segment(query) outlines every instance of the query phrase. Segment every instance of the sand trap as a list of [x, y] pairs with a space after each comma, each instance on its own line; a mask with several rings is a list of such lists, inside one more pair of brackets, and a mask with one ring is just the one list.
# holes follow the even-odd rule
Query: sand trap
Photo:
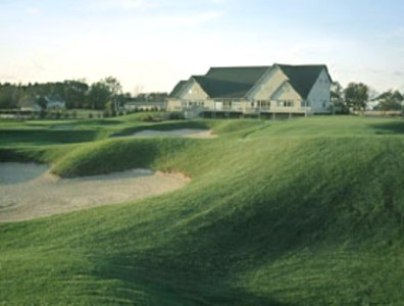
[[196, 138], [201, 138], [199, 139], [208, 138], [215, 138], [218, 136], [213, 134], [211, 130], [197, 129], [179, 129], [175, 130], [164, 131], [154, 130], [145, 130], [138, 132], [135, 133], [131, 136], [136, 137], [175, 137]]
[[169, 174], [143, 169], [133, 170], [111, 174], [69, 179], [62, 179], [49, 173], [48, 167], [43, 165], [14, 163], [0, 163], [0, 222], [6, 222], [26, 220], [88, 208], [109, 204], [126, 202], [164, 193], [183, 187], [190, 180], [181, 174]]

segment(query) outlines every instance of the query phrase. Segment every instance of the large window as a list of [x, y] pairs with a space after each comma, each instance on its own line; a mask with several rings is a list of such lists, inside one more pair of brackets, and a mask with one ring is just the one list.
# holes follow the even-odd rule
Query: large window
[[224, 101], [223, 104], [224, 107], [226, 107], [230, 108], [232, 105], [232, 101]]
[[185, 104], [186, 107], [199, 107], [204, 106], [204, 102], [202, 101], [186, 101]]
[[260, 108], [269, 108], [270, 106], [270, 101], [268, 100], [257, 100], [257, 107]]
[[277, 106], [280, 107], [293, 107], [294, 105], [294, 101], [292, 100], [279, 100], [281, 101], [277, 101]]

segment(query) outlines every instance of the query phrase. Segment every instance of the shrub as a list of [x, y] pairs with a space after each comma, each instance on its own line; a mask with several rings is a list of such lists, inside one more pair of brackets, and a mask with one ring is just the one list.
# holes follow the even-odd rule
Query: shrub
[[169, 120], [181, 120], [185, 119], [184, 114], [180, 112], [172, 112], [171, 114], [170, 112], [168, 116]]

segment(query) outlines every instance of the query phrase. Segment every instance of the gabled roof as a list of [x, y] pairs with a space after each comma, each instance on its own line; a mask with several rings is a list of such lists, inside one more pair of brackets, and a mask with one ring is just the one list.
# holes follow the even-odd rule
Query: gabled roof
[[205, 76], [206, 77], [211, 79], [220, 80], [237, 83], [250, 84], [255, 84], [263, 74], [271, 66], [248, 66], [246, 67], [212, 67]]
[[172, 91], [169, 95], [168, 97], [171, 98], [179, 98], [179, 95], [183, 88], [184, 88], [188, 81], [182, 80], [179, 82], [178, 82]]
[[[268, 70], [278, 67], [286, 76], [290, 84], [303, 99], [306, 99], [318, 78], [324, 68], [330, 78], [326, 65], [303, 65], [297, 66], [278, 64], [274, 64], [274, 66], [261, 66], [239, 67], [214, 67], [209, 70], [206, 75], [200, 76], [192, 76], [190, 80], [196, 81], [210, 98], [242, 98], [246, 96], [251, 89], [259, 83], [259, 81]], [[180, 81], [169, 95], [170, 98], [180, 98], [181, 91], [186, 85], [188, 81]]]
[[224, 80], [211, 79], [204, 76], [193, 76], [192, 78], [197, 82], [208, 95], [209, 97], [214, 98], [240, 98], [245, 96], [245, 95], [253, 85], [253, 84], [233, 82]]
[[325, 65], [304, 65], [294, 66], [290, 65], [276, 64], [283, 72], [287, 77], [291, 85], [303, 99], [306, 99], [318, 78], [321, 72], [325, 69], [331, 81], [331, 78]]
[[59, 96], [61, 95], [55, 94], [57, 95], [44, 96], [44, 97], [48, 104], [49, 103], [65, 103], [65, 101]]
[[203, 89], [211, 98], [243, 98], [247, 93], [270, 67], [271, 66], [260, 66], [256, 67], [212, 67], [205, 76], [194, 76], [192, 77]]

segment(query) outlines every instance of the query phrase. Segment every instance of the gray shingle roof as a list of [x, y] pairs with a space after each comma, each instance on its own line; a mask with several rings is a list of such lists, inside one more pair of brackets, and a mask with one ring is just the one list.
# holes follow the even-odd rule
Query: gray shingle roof
[[179, 82], [178, 82], [172, 91], [169, 95], [168, 97], [171, 98], [179, 98], [179, 95], [182, 89], [184, 88], [188, 81], [182, 80]]
[[205, 76], [192, 76], [201, 86], [208, 95], [212, 98], [243, 98], [247, 93], [258, 81], [265, 72], [271, 66], [260, 66], [256, 67], [212, 67]]
[[[191, 79], [194, 79], [202, 88], [210, 98], [244, 98], [250, 90], [256, 85], [265, 72], [269, 70], [271, 66], [253, 66], [251, 67], [214, 67], [209, 70], [206, 75], [200, 76], [192, 76]], [[324, 68], [328, 73], [326, 65], [303, 65], [297, 66], [276, 64], [272, 67], [279, 67], [287, 77], [291, 85], [303, 99], [306, 99], [320, 74]], [[177, 98], [187, 81], [180, 81], [168, 97]]]

